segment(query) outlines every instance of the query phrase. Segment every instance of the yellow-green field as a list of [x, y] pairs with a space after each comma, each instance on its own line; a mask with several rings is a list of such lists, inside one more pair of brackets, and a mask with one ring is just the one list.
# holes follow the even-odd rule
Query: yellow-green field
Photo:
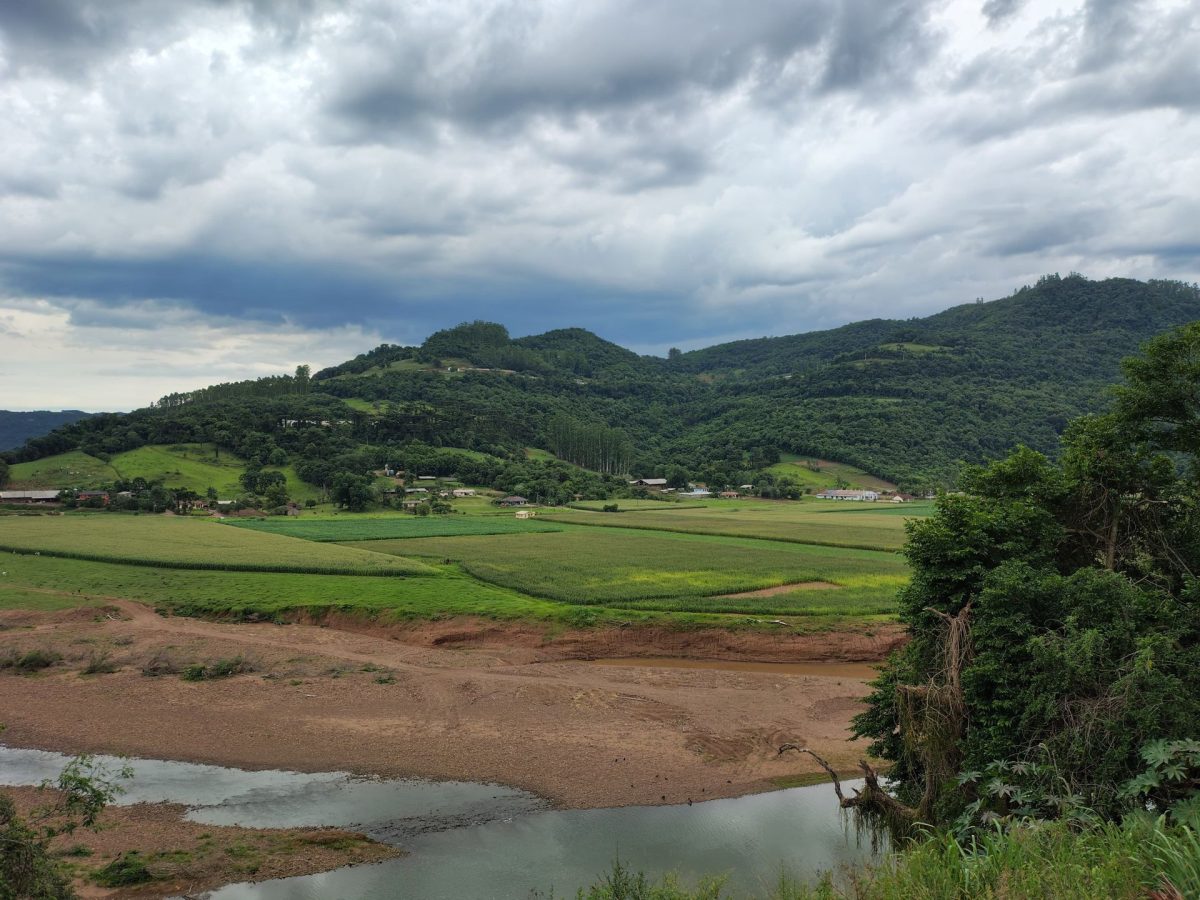
[[540, 510], [537, 520], [520, 522], [481, 499], [468, 503], [475, 515], [420, 518], [396, 512], [314, 515], [234, 525], [210, 520], [107, 512], [0, 516], [0, 549], [9, 550], [0, 566], [0, 605], [49, 603], [47, 591], [82, 591], [81, 595], [127, 597], [189, 613], [280, 615], [290, 610], [325, 608], [404, 618], [470, 614], [580, 625], [621, 621], [654, 621], [679, 627], [718, 624], [749, 628], [763, 616], [804, 623], [890, 615], [909, 572], [895, 548], [903, 541], [905, 519], [928, 508], [822, 502], [723, 501], [703, 505], [644, 503], [627, 512], [609, 513], [579, 509]]
[[0, 516], [0, 549], [81, 559], [169, 567], [281, 572], [380, 574], [433, 574], [426, 565], [398, 557], [225, 526], [219, 522], [167, 516], [140, 516], [100, 513], [57, 516]]
[[[904, 524], [907, 519], [928, 515], [932, 508], [930, 503], [857, 503], [816, 500], [798, 502], [747, 500], [711, 501], [702, 506], [644, 501], [625, 512], [610, 513], [578, 508], [545, 511], [540, 517], [548, 521], [612, 528], [628, 528], [726, 536], [865, 549], [896, 550], [902, 546], [906, 537]], [[629, 501], [618, 501], [623, 511]]]
[[[558, 533], [379, 540], [348, 545], [460, 564], [467, 573], [490, 583], [571, 604], [600, 604], [630, 608], [737, 613], [806, 614], [877, 614], [893, 610], [895, 591], [908, 580], [904, 560], [892, 553], [720, 537], [600, 528], [575, 528]], [[831, 589], [803, 588], [772, 596], [729, 598], [720, 595], [812, 582], [825, 582], [836, 586]]]

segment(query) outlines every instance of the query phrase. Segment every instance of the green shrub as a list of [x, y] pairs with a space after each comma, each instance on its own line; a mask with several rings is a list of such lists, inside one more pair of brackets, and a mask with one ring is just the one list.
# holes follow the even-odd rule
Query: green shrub
[[12, 669], [25, 674], [43, 670], [53, 665], [62, 659], [61, 654], [56, 652], [42, 649], [35, 649], [22, 654], [12, 652], [7, 656], [0, 659], [0, 669]]
[[138, 851], [127, 851], [93, 874], [93, 880], [102, 887], [116, 887], [138, 885], [154, 880], [155, 876], [149, 869]]
[[255, 672], [258, 668], [256, 664], [244, 656], [239, 656], [217, 660], [207, 664], [195, 663], [186, 666], [180, 674], [184, 681], [196, 681], [220, 679], [242, 674]]

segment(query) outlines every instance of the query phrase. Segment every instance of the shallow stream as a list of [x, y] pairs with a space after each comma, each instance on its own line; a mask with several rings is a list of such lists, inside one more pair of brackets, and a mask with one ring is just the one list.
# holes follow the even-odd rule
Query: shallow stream
[[[252, 884], [233, 884], [207, 895], [212, 900], [327, 900], [332, 897], [382, 900], [476, 900], [544, 896], [573, 897], [575, 889], [601, 878], [618, 855], [625, 865], [657, 876], [672, 870], [691, 882], [704, 875], [727, 874], [729, 889], [740, 895], [766, 893], [785, 871], [800, 879], [872, 858], [869, 836], [859, 837], [838, 808], [830, 786], [822, 785], [689, 805], [588, 810], [550, 810], [533, 794], [497, 785], [362, 778], [343, 773], [310, 774], [279, 771], [251, 771], [157, 760], [128, 760], [134, 773], [118, 803], [171, 802], [189, 805], [188, 819], [205, 823], [261, 827], [334, 826], [352, 828], [409, 851], [409, 856], [379, 864], [350, 867], [327, 873]], [[70, 758], [60, 754], [0, 747], [0, 784], [28, 785], [55, 778]], [[97, 756], [115, 772], [127, 761]]]

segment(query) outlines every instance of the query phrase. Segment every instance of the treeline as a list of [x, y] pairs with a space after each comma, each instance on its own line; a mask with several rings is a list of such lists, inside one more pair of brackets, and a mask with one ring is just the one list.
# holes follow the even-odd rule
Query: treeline
[[194, 403], [215, 402], [232, 399], [281, 397], [308, 393], [311, 383], [310, 368], [306, 364], [298, 367], [294, 375], [279, 375], [244, 381], [221, 383], [192, 391], [171, 393], [150, 404], [151, 408], [165, 409], [174, 408]]
[[583, 423], [566, 416], [556, 416], [547, 424], [547, 440], [549, 449], [559, 458], [579, 466], [606, 474], [620, 474], [629, 472], [633, 457], [633, 446], [627, 435], [621, 430], [594, 423]]

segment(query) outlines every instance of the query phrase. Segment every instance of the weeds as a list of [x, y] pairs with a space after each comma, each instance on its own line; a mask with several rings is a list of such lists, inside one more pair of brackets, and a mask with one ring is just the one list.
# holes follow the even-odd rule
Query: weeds
[[62, 659], [61, 654], [49, 650], [38, 649], [19, 654], [13, 650], [8, 656], [0, 657], [0, 670], [10, 669], [23, 674], [28, 674], [49, 668]]
[[116, 887], [137, 885], [147, 883], [155, 878], [138, 851], [134, 850], [124, 853], [105, 866], [94, 873], [93, 880], [102, 887]]
[[184, 681], [200, 681], [221, 679], [237, 675], [252, 673], [258, 670], [258, 665], [253, 661], [242, 655], [218, 660], [206, 664], [200, 663], [194, 663], [185, 667], [180, 674]]
[[110, 658], [109, 652], [105, 650], [93, 651], [88, 662], [80, 673], [84, 675], [109, 674], [116, 672], [119, 667]]

